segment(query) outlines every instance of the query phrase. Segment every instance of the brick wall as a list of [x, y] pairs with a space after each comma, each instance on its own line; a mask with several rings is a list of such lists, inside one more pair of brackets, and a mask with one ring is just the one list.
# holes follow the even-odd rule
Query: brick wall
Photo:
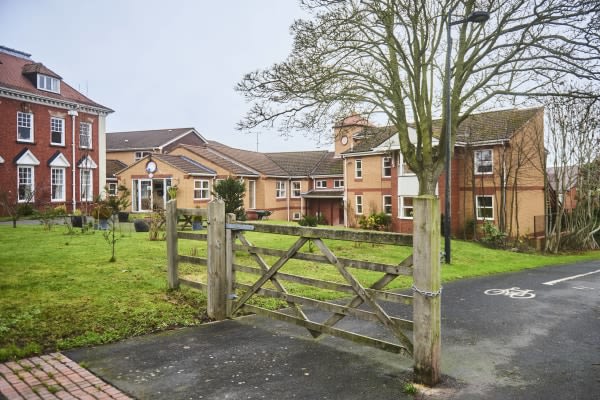
[[[41, 163], [34, 168], [35, 199], [38, 204], [50, 203], [50, 186], [51, 182], [49, 160], [57, 151], [63, 154], [66, 158], [72, 164], [72, 117], [67, 114], [67, 110], [54, 107], [5, 98], [0, 98], [0, 142], [2, 146], [0, 154], [5, 161], [0, 167], [0, 189], [17, 193], [17, 166], [14, 158], [25, 148], [29, 149]], [[76, 145], [75, 158], [76, 165], [82, 157], [87, 153], [98, 165], [99, 161], [98, 152], [98, 117], [80, 112], [79, 116], [75, 118], [75, 141]], [[19, 111], [33, 113], [33, 122], [34, 142], [17, 142], [17, 115]], [[54, 145], [50, 143], [50, 117], [64, 118], [64, 145]], [[92, 131], [93, 143], [90, 151], [79, 148], [79, 122], [88, 122], [92, 124]], [[66, 202], [54, 202], [53, 205], [67, 204], [71, 211], [72, 191], [72, 171], [73, 165], [65, 170]], [[99, 187], [99, 167], [92, 170], [93, 178], [94, 196], [98, 195]], [[79, 169], [75, 164], [76, 172], [76, 199], [79, 204], [80, 192]]]

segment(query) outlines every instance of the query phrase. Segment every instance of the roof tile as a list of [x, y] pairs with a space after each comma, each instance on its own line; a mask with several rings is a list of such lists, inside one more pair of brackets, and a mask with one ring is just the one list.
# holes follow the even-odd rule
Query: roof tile
[[40, 63], [36, 63], [32, 60], [27, 58], [19, 57], [0, 50], [0, 87], [29, 93], [48, 98], [52, 98], [57, 100], [68, 101], [99, 108], [112, 112], [113, 110], [95, 102], [74, 89], [65, 82], [61, 80], [60, 89], [60, 93], [55, 93], [37, 89], [37, 85], [34, 84], [35, 80], [31, 80], [26, 76], [32, 73], [41, 73], [61, 79], [58, 75]]

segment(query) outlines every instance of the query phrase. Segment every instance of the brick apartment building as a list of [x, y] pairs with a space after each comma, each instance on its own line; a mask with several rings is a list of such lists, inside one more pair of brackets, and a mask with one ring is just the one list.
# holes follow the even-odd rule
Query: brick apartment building
[[0, 144], [0, 190], [5, 191], [11, 202], [23, 203], [31, 201], [38, 205], [65, 205], [70, 212], [78, 208], [84, 203], [90, 202], [102, 192], [106, 180], [105, 139], [105, 119], [112, 110], [91, 100], [68, 85], [59, 75], [42, 64], [31, 59], [30, 54], [0, 46]]

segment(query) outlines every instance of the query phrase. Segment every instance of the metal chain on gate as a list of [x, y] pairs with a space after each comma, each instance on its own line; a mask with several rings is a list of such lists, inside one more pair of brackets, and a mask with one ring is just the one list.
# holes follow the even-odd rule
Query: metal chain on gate
[[435, 292], [425, 291], [427, 290], [422, 290], [418, 288], [413, 284], [412, 287], [412, 291], [420, 294], [424, 296], [425, 297], [433, 298], [441, 295], [443, 287], [444, 286], [440, 286], [439, 290]]

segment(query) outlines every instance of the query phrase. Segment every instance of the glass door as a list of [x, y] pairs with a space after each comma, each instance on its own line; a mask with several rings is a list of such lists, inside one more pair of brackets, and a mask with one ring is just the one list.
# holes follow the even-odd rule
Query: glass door
[[134, 191], [134, 202], [133, 207], [134, 211], [140, 212], [147, 211], [152, 211], [152, 179], [142, 179], [133, 181]]

